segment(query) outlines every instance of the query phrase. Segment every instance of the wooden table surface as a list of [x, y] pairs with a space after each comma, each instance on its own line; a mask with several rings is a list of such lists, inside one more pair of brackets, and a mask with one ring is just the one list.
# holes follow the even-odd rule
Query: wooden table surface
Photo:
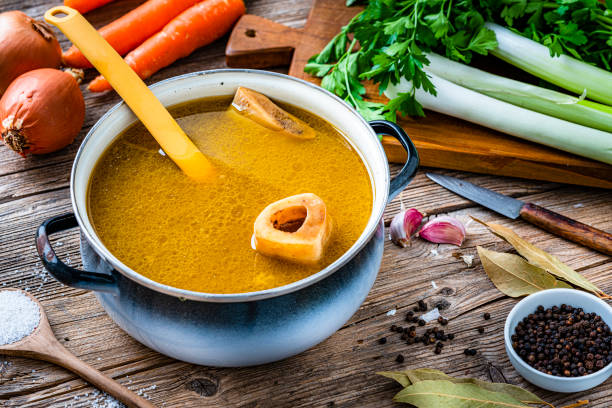
[[[76, 150], [87, 131], [118, 98], [114, 93], [95, 95], [84, 90], [87, 107], [85, 124], [78, 140], [67, 148], [54, 154], [24, 159], [0, 145], [0, 285], [25, 289], [42, 301], [56, 336], [75, 355], [162, 407], [390, 407], [392, 396], [401, 389], [392, 381], [376, 375], [377, 371], [425, 367], [440, 369], [451, 375], [477, 377], [488, 381], [488, 363], [497, 366], [510, 382], [528, 388], [556, 406], [566, 405], [581, 399], [590, 399], [590, 407], [608, 407], [612, 405], [612, 379], [590, 391], [569, 395], [547, 392], [525, 382], [511, 366], [504, 350], [503, 326], [506, 315], [517, 301], [501, 294], [487, 278], [477, 257], [471, 267], [451, 254], [476, 255], [476, 245], [500, 251], [508, 250], [509, 246], [473, 223], [468, 224], [468, 237], [462, 248], [416, 240], [410, 248], [400, 249], [387, 242], [382, 266], [375, 285], [363, 305], [347, 324], [323, 343], [293, 358], [259, 367], [226, 369], [191, 365], [165, 357], [139, 344], [115, 325], [102, 309], [92, 293], [63, 286], [45, 273], [36, 255], [34, 237], [36, 226], [49, 217], [71, 211], [69, 195], [69, 173]], [[471, 215], [508, 225], [525, 238], [554, 254], [608, 292], [612, 292], [612, 258], [553, 236], [523, 222], [505, 219], [449, 192], [426, 179], [423, 168], [401, 197], [407, 207], [415, 207], [429, 214], [450, 214], [466, 220]], [[65, 370], [44, 362], [0, 356], [0, 407], [77, 407], [104, 406], [97, 390]], [[511, 196], [531, 201], [608, 231], [612, 231], [612, 192], [558, 184], [443, 171]], [[388, 330], [391, 324], [402, 324], [406, 313], [420, 299], [439, 306], [450, 321], [446, 331], [457, 335], [439, 356], [429, 347], [407, 345]], [[310, 7], [309, 0], [247, 0], [248, 11], [296, 28], [303, 25]], [[224, 39], [204, 48], [153, 76], [150, 83], [179, 74], [224, 66]], [[39, 0], [3, 0], [0, 11], [19, 9], [36, 18], [58, 2]], [[137, 5], [139, 0], [121, 0], [87, 15], [97, 27]], [[74, 230], [56, 239], [57, 250], [74, 265], [79, 266], [78, 231]], [[385, 217], [389, 220], [399, 209], [399, 198], [389, 205]], [[473, 357], [463, 356], [465, 347], [475, 347], [480, 351]], [[407, 358], [405, 364], [394, 362], [399, 352]], [[387, 336], [388, 342], [379, 346], [377, 339]], [[480, 336], [475, 328], [482, 325], [486, 331]], [[483, 312], [491, 312], [492, 318], [485, 322]], [[69, 44], [60, 36], [63, 49]], [[95, 75], [89, 71], [87, 80]], [[395, 308], [396, 315], [387, 314]]]

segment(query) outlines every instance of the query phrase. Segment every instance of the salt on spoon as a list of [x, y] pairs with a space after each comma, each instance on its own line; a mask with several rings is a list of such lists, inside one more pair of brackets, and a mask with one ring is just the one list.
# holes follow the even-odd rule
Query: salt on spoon
[[32, 296], [26, 292], [18, 289], [7, 288], [0, 290], [0, 354], [31, 358], [51, 362], [72, 371], [98, 388], [113, 396], [130, 407], [143, 408], [156, 408], [153, 404], [77, 358], [61, 345], [54, 336], [41, 304]]

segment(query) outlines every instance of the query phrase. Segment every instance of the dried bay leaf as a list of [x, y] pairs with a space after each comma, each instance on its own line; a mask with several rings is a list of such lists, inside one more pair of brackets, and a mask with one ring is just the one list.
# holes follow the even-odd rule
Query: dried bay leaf
[[403, 386], [401, 387], [406, 387], [412, 384], [412, 383], [408, 377], [405, 373], [406, 372], [378, 372], [377, 374], [394, 380], [401, 384]]
[[543, 269], [529, 263], [523, 258], [517, 255], [506, 253], [502, 253], [488, 250], [478, 245], [477, 250], [484, 269], [490, 279], [500, 291], [509, 296], [516, 297], [532, 294], [541, 290], [556, 288], [571, 288], [571, 286], [562, 281], [558, 280]]
[[396, 402], [408, 403], [420, 408], [440, 407], [451, 408], [462, 408], [474, 406], [481, 408], [525, 408], [530, 407], [512, 396], [505, 393], [490, 391], [472, 383], [455, 383], [444, 380], [428, 380], [421, 381], [406, 387], [392, 398]]
[[379, 374], [397, 381], [404, 387], [416, 384], [423, 381], [447, 381], [456, 384], [471, 384], [488, 391], [499, 393], [504, 393], [525, 404], [543, 404], [550, 405], [534, 394], [520, 387], [511, 384], [503, 383], [493, 383], [472, 378], [456, 378], [449, 376], [443, 372], [435, 369], [421, 368], [422, 369], [408, 370], [400, 372], [380, 372]]
[[554, 275], [574, 285], [582, 288], [595, 294], [600, 297], [610, 297], [594, 284], [562, 262], [554, 256], [526, 241], [509, 228], [496, 224], [484, 222], [474, 217], [471, 217], [476, 221], [484, 225], [494, 234], [507, 242], [515, 248], [519, 254], [525, 258], [531, 264], [541, 268]]

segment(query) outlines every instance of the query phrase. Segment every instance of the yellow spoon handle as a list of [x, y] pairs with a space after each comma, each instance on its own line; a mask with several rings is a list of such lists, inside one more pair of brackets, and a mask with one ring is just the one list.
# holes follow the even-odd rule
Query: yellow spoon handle
[[214, 169], [211, 164], [186, 135], [171, 115], [140, 78], [123, 59], [77, 10], [65, 6], [57, 6], [45, 12], [45, 20], [58, 28], [63, 32], [106, 79], [141, 121], [157, 141], [165, 152], [187, 175], [196, 180], [203, 181], [210, 179]]

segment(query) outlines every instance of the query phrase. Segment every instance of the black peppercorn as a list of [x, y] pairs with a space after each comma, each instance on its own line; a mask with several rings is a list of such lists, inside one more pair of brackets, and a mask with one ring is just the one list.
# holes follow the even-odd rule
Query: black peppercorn
[[449, 340], [453, 340], [455, 336], [453, 333], [448, 333], [447, 336]]
[[612, 356], [612, 334], [609, 327], [602, 321], [600, 316], [594, 313], [586, 313], [580, 308], [575, 308], [570, 305], [563, 304], [546, 309], [542, 306], [538, 306], [535, 312], [530, 314], [518, 323], [512, 336], [512, 346], [522, 359], [537, 370], [556, 376], [573, 377], [591, 374], [603, 368], [612, 361], [608, 356]]
[[436, 347], [434, 351], [435, 354], [441, 354], [442, 349], [437, 347]]
[[464, 354], [469, 356], [473, 356], [477, 354], [477, 350], [476, 349], [472, 349], [468, 348], [464, 350]]
[[378, 343], [382, 345], [385, 344], [386, 344], [387, 340], [386, 337], [383, 337], [379, 339], [378, 342]]
[[426, 323], [423, 319], [419, 319], [418, 321], [418, 325], [420, 326], [424, 326]]
[[480, 334], [483, 334], [485, 331], [484, 327], [480, 326], [477, 329]]
[[490, 313], [487, 312], [483, 314], [483, 317], [485, 320], [489, 320], [491, 317]]
[[395, 360], [395, 361], [399, 363], [403, 363], [404, 361], [404, 356], [402, 354], [398, 354]]

